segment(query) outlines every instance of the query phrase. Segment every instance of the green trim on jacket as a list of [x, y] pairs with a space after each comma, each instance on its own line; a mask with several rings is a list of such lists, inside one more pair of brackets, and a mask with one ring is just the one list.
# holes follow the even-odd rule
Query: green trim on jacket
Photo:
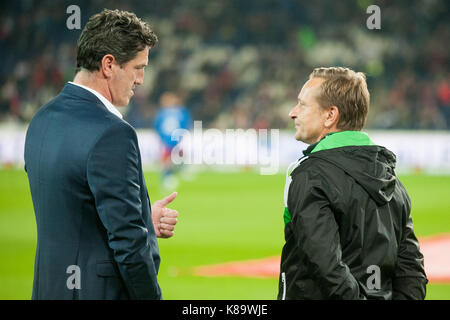
[[348, 146], [366, 146], [375, 145], [366, 133], [359, 131], [343, 131], [339, 132], [331, 133], [321, 140], [319, 142], [310, 153], [314, 153], [319, 151]]

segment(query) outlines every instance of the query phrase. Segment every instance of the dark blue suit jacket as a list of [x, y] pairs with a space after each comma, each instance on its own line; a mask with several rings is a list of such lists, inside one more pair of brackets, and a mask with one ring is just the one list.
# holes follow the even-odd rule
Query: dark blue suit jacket
[[143, 173], [136, 132], [130, 125], [110, 112], [94, 94], [73, 84], [67, 84], [62, 92], [38, 111], [30, 123], [27, 133], [25, 147], [25, 166], [28, 176], [37, 224], [37, 245], [32, 299], [162, 299], [157, 277], [160, 261], [158, 246], [151, 215], [151, 208]]

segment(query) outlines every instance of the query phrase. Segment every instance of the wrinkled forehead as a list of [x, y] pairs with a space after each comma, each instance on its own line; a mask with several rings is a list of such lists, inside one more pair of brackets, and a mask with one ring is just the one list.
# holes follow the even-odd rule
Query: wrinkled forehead
[[136, 57], [138, 63], [143, 63], [147, 64], [148, 62], [149, 51], [149, 47], [148, 46], [143, 50], [139, 51]]
[[320, 88], [321, 84], [326, 80], [323, 78], [313, 78], [309, 80], [303, 85], [303, 86], [300, 92], [299, 91], [298, 99], [302, 99], [303, 100], [311, 97], [315, 97], [319, 92], [320, 94]]
[[147, 66], [148, 63], [149, 47], [146, 47], [146, 48], [138, 52], [136, 56], [126, 64], [134, 66]]

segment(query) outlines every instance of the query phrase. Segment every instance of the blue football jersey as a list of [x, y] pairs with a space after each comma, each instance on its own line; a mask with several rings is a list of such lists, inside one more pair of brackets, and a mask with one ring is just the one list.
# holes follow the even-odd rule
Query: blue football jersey
[[179, 141], [175, 140], [172, 140], [172, 133], [177, 129], [184, 129], [189, 130], [191, 126], [192, 119], [189, 111], [185, 107], [181, 106], [174, 106], [172, 107], [161, 108], [157, 113], [154, 122], [154, 127], [156, 131], [160, 137], [162, 141], [167, 147], [172, 148], [176, 146]]

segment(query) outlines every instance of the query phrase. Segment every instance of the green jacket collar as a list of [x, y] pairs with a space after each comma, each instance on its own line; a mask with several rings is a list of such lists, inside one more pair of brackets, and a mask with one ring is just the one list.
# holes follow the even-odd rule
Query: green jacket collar
[[366, 133], [359, 131], [342, 131], [328, 134], [318, 142], [309, 146], [304, 153], [306, 155], [320, 151], [342, 147], [351, 146], [368, 146], [375, 145]]

